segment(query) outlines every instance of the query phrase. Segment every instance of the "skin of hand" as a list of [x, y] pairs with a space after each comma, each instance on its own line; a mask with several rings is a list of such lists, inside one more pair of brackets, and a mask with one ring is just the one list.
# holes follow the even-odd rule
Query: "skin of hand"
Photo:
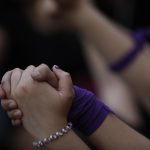
[[[0, 92], [1, 104], [4, 110], [6, 110], [8, 115], [10, 118], [12, 122], [12, 125], [17, 126], [21, 125], [22, 113], [22, 112], [18, 107], [17, 103], [14, 100], [7, 98], [7, 96], [1, 86], [0, 87]], [[55, 88], [58, 89], [58, 80], [54, 72], [52, 72], [48, 66], [44, 64], [42, 64], [35, 68], [31, 74], [32, 78], [36, 81], [42, 82], [46, 82], [48, 83]], [[2, 81], [2, 85], [9, 93], [10, 89], [10, 84], [11, 86], [10, 80], [12, 72], [13, 71], [10, 71], [4, 74]]]
[[[25, 128], [32, 136], [37, 138], [40, 137], [45, 137], [51, 131], [55, 132], [53, 131], [57, 130], [66, 124], [67, 120], [67, 115], [71, 105], [74, 95], [72, 87], [72, 82], [69, 74], [55, 67], [53, 69], [59, 81], [58, 90], [57, 90], [45, 82], [38, 82], [33, 80], [31, 76], [32, 71], [36, 67], [30, 66], [24, 71], [17, 69], [13, 70], [11, 76], [11, 92], [5, 90], [5, 87], [3, 87], [7, 95], [8, 96], [16, 101], [19, 107], [22, 111], [23, 112], [23, 116], [22, 121]], [[41, 131], [37, 129], [39, 129], [40, 127]], [[38, 128], [37, 126], [38, 123]]]
[[79, 9], [86, 4], [88, 0], [78, 0], [74, 1], [70, 0], [34, 0], [32, 3], [30, 2], [29, 1], [26, 9], [26, 13], [35, 27], [42, 31], [48, 31], [52, 29], [55, 30], [53, 29], [59, 30], [57, 29], [67, 28], [68, 30], [69, 26], [71, 28], [75, 25], [70, 20], [73, 14], [75, 14], [78, 9]]

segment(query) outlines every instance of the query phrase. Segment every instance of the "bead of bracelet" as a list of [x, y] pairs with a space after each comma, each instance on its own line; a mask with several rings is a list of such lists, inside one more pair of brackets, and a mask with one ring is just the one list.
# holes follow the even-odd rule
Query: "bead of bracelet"
[[45, 146], [45, 145], [54, 141], [68, 133], [72, 128], [72, 124], [70, 121], [65, 127], [58, 131], [53, 134], [52, 134], [47, 137], [43, 139], [38, 141], [34, 141], [32, 144], [34, 149], [37, 150], [38, 150]]

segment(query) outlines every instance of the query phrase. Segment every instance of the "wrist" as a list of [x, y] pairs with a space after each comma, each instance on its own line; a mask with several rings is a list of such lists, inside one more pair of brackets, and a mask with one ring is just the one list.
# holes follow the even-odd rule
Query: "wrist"
[[49, 143], [51, 143], [60, 138], [69, 132], [72, 128], [72, 123], [70, 122], [68, 123], [64, 126], [60, 128], [55, 132], [54, 132], [51, 134], [50, 134], [42, 139], [39, 140], [35, 142], [33, 142], [33, 147], [36, 149], [40, 149], [45, 146]]
[[49, 117], [49, 121], [48, 119], [45, 121], [41, 119], [40, 122], [35, 122], [34, 120], [32, 124], [31, 122], [29, 126], [28, 124], [23, 122], [24, 126], [31, 135], [36, 139], [40, 139], [46, 137], [51, 134], [52, 134], [57, 131], [63, 127], [67, 124], [67, 119], [58, 119]]
[[112, 111], [99, 100], [97, 98], [93, 93], [85, 89], [82, 89], [76, 86], [74, 86], [75, 96], [73, 103], [68, 116], [68, 120], [72, 122], [75, 128], [81, 131], [84, 135], [88, 136], [95, 132], [97, 128], [99, 128], [105, 119], [108, 115], [108, 114], [112, 112]]

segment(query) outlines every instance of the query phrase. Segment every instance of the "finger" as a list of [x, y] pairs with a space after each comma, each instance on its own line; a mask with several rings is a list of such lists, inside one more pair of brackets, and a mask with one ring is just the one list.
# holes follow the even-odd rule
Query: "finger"
[[18, 69], [20, 68], [16, 68], [12, 71], [11, 80], [10, 78], [11, 82], [11, 86], [10, 93], [12, 97], [13, 92], [16, 88], [20, 81], [23, 71], [24, 70]]
[[47, 65], [43, 64], [41, 64], [41, 65], [35, 68], [31, 75], [34, 80], [41, 82], [47, 82], [52, 86], [55, 88], [59, 87], [58, 86], [58, 80], [56, 76], [50, 69]]
[[11, 79], [12, 71], [9, 71], [5, 73], [2, 79], [2, 83], [1, 81], [2, 85], [0, 86], [2, 86], [2, 90], [3, 88], [7, 97], [8, 98], [11, 92]]
[[1, 102], [2, 107], [7, 111], [17, 109], [18, 108], [17, 103], [13, 100], [2, 99]]
[[22, 118], [22, 114], [21, 110], [17, 109], [9, 111], [7, 111], [7, 114], [9, 118], [13, 120], [20, 119]]
[[40, 8], [43, 8], [44, 12], [46, 12], [50, 14], [54, 14], [58, 11], [58, 7], [57, 3], [53, 0], [54, 1], [51, 0], [49, 1], [42, 1], [42, 7]]
[[14, 120], [11, 121], [13, 126], [20, 126], [22, 123], [22, 121], [18, 119]]
[[31, 76], [32, 73], [35, 68], [35, 66], [31, 65], [27, 67], [23, 72], [20, 80], [20, 84], [22, 84], [26, 83], [26, 84], [31, 82], [32, 79]]
[[74, 92], [73, 94], [73, 89], [72, 82], [70, 74], [62, 70], [57, 66], [55, 66], [57, 65], [53, 66], [53, 70], [59, 80], [59, 89], [60, 93], [67, 97], [68, 99], [68, 97], [73, 98]]
[[3, 91], [1, 84], [0, 86], [0, 98], [2, 99], [6, 98], [6, 94], [4, 90]]

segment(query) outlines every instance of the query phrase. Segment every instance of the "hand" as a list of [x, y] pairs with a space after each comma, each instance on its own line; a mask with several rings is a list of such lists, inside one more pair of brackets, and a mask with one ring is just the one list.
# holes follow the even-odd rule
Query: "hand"
[[57, 29], [66, 27], [70, 27], [74, 26], [74, 23], [71, 22], [71, 19], [74, 14], [86, 4], [88, 0], [37, 0], [32, 4], [32, 8], [31, 5], [31, 3], [28, 12], [30, 12], [30, 17], [34, 25], [39, 29], [43, 31], [46, 31], [52, 29]]
[[57, 76], [59, 80], [58, 90], [55, 89], [51, 86], [44, 82], [40, 83], [35, 81], [31, 78], [31, 74], [34, 68], [35, 67], [31, 66], [26, 69], [26, 70], [22, 72], [23, 71], [19, 69], [15, 69], [12, 73], [11, 78], [11, 89], [8, 93], [5, 91], [7, 96], [11, 98], [15, 99], [23, 113], [23, 124], [26, 129], [32, 136], [37, 137], [45, 137], [48, 131], [52, 131], [57, 129], [60, 128], [66, 124], [68, 112], [70, 108], [74, 94], [73, 95], [72, 83], [71, 79], [68, 73], [54, 67], [53, 70]]
[[[17, 104], [14, 100], [10, 99], [7, 99], [7, 97], [3, 89], [0, 86], [0, 92], [1, 104], [5, 110], [6, 110], [8, 115], [12, 121], [12, 125], [17, 126], [19, 126], [21, 124], [22, 114], [21, 110], [19, 109]], [[55, 74], [51, 71], [47, 65], [43, 64], [41, 64], [41, 65], [35, 68], [31, 75], [34, 80], [41, 82], [46, 82], [53, 86], [53, 87], [57, 89], [58, 87], [58, 80]], [[10, 80], [12, 72], [13, 71], [8, 71], [4, 76], [2, 80], [3, 86], [6, 90], [8, 94], [10, 90]]]

